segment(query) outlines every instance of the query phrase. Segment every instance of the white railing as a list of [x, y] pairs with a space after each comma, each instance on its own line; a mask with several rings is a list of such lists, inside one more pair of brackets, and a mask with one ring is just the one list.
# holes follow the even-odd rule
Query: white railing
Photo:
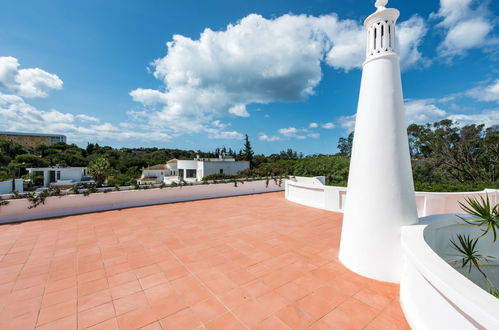
[[28, 200], [24, 199], [9, 200], [9, 204], [0, 206], [0, 223], [4, 223], [84, 213], [117, 209], [131, 207], [151, 205], [213, 198], [279, 191], [284, 190], [284, 185], [280, 186], [270, 179], [267, 187], [266, 180], [239, 183], [236, 188], [235, 183], [210, 184], [176, 187], [157, 188], [145, 190], [114, 191], [106, 193], [93, 193], [87, 196], [80, 194], [75, 194], [58, 197], [47, 197], [45, 203], [34, 208], [28, 209], [31, 204]]
[[[323, 184], [324, 177], [309, 178], [311, 177], [296, 177], [291, 180], [287, 180], [285, 186], [286, 198], [291, 201], [304, 205], [319, 208], [336, 212], [343, 212], [347, 196], [347, 187], [327, 186]], [[486, 190], [475, 192], [460, 192], [454, 193], [448, 192], [444, 193], [434, 192], [416, 192], [415, 195], [417, 208], [419, 217], [427, 216], [435, 214], [458, 213], [462, 213], [458, 202], [464, 202], [467, 197], [489, 196], [491, 203], [497, 204], [499, 201], [499, 190], [493, 189], [486, 189]]]

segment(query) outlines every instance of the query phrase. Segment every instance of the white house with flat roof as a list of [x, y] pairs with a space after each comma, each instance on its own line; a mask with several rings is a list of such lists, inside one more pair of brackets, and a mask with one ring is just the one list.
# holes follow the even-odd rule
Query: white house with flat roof
[[87, 174], [87, 167], [47, 167], [43, 168], [29, 168], [27, 169], [30, 175], [33, 175], [39, 177], [43, 176], [43, 187], [57, 186], [70, 185], [74, 185], [83, 182], [87, 183], [92, 182]]
[[218, 158], [197, 158], [193, 160], [177, 160], [178, 178], [183, 180], [192, 182], [195, 181], [200, 181], [206, 176], [219, 173], [224, 174], [234, 175], [250, 167], [250, 161], [237, 161], [233, 158], [229, 157], [221, 156]]
[[164, 182], [164, 178], [170, 178], [178, 175], [177, 168], [177, 159], [173, 159], [164, 164], [160, 164], [148, 167], [142, 169], [142, 175], [138, 182], [140, 184], [152, 184]]

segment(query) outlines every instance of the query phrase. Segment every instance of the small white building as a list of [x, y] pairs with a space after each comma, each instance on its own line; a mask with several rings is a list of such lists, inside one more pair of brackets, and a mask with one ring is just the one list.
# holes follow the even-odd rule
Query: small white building
[[178, 175], [177, 168], [177, 159], [173, 159], [164, 164], [160, 164], [148, 167], [142, 169], [142, 175], [138, 182], [140, 184], [152, 184], [164, 182], [165, 178], [176, 176]]
[[201, 181], [206, 176], [219, 173], [224, 174], [234, 175], [243, 170], [248, 169], [250, 165], [249, 161], [237, 161], [233, 158], [221, 156], [218, 158], [197, 158], [193, 160], [178, 160], [176, 161], [178, 172], [178, 179], [181, 179], [192, 182], [197, 181]]
[[36, 177], [43, 177], [43, 181], [42, 183], [43, 187], [57, 186], [74, 185], [83, 182], [87, 183], [92, 182], [87, 174], [87, 167], [46, 167], [44, 168], [29, 168], [27, 169], [30, 175], [34, 175]]

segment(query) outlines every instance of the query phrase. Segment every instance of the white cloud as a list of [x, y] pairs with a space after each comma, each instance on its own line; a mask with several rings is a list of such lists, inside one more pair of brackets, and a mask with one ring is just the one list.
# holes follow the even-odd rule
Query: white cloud
[[171, 136], [158, 130], [138, 131], [131, 130], [132, 126], [126, 123], [117, 127], [110, 123], [97, 124], [86, 126], [75, 123], [75, 119], [81, 120], [83, 118], [95, 122], [99, 119], [81, 114], [75, 115], [54, 110], [45, 111], [38, 109], [27, 103], [19, 96], [6, 94], [0, 94], [0, 130], [12, 131], [29, 132], [34, 131], [44, 133], [58, 133], [67, 135], [69, 142], [104, 141], [110, 139], [122, 141], [139, 139], [145, 141], [167, 141], [171, 139]]
[[243, 117], [249, 117], [250, 115], [246, 109], [246, 106], [243, 104], [239, 104], [229, 108], [228, 112], [236, 116]]
[[320, 138], [320, 133], [309, 133], [308, 132], [307, 137], [316, 139], [319, 138]]
[[291, 137], [297, 134], [298, 133], [298, 129], [294, 127], [290, 127], [286, 128], [282, 128], [277, 131], [282, 135], [289, 137]]
[[397, 29], [398, 43], [399, 47], [398, 52], [401, 58], [401, 68], [403, 70], [421, 63], [423, 65], [429, 64], [429, 60], [423, 57], [423, 56], [419, 49], [422, 41], [427, 32], [426, 21], [418, 15], [413, 15], [410, 19], [399, 24]]
[[98, 118], [91, 116], [83, 114], [79, 114], [75, 116], [78, 120], [85, 122], [98, 122], [100, 121], [99, 118]]
[[[259, 140], [264, 141], [271, 142], [285, 140], [293, 139], [302, 140], [309, 138], [316, 139], [320, 138], [320, 133], [316, 132], [311, 132], [306, 128], [286, 127], [288, 128], [282, 128], [277, 130], [279, 135], [274, 135], [270, 136], [264, 133], [260, 133]], [[308, 128], [316, 128], [320, 125], [316, 123], [311, 123]]]
[[431, 17], [440, 21], [437, 25], [446, 31], [446, 35], [444, 40], [438, 48], [442, 56], [448, 56], [464, 54], [468, 49], [486, 46], [493, 41], [489, 36], [495, 25], [494, 21], [489, 18], [490, 14], [486, 7], [488, 1], [482, 2], [471, 0], [441, 0], [438, 13], [432, 13]]
[[260, 133], [258, 137], [260, 141], [271, 142], [280, 141], [281, 139], [281, 137], [277, 136], [269, 136], [263, 133]]
[[56, 75], [37, 68], [19, 69], [20, 64], [16, 58], [12, 57], [0, 57], [0, 88], [4, 89], [5, 92], [13, 93], [20, 96], [29, 98], [40, 97], [46, 97], [49, 91], [55, 89], [61, 89], [63, 84], [62, 80]]
[[[25, 102], [24, 97], [45, 97], [50, 89], [57, 89], [62, 88], [62, 81], [55, 75], [37, 68], [33, 69], [18, 69], [19, 63], [14, 57], [0, 57], [0, 88], [9, 92], [9, 94], [0, 92], [0, 130], [24, 131], [28, 132], [33, 131], [48, 133], [60, 133], [68, 136], [69, 141], [79, 142], [86, 141], [122, 140], [138, 139], [146, 141], [169, 141], [173, 135], [158, 125], [144, 125], [143, 123], [149, 116], [152, 110], [134, 111], [127, 112], [133, 122], [122, 122], [117, 126], [108, 122], [101, 123], [99, 118], [83, 114], [76, 114], [66, 113], [56, 110], [41, 110]], [[225, 130], [231, 124], [225, 124], [215, 119], [210, 124], [202, 125], [191, 125], [198, 132], [207, 133], [209, 139], [241, 139], [245, 136], [238, 132]], [[160, 103], [164, 103], [168, 95], [160, 91], [148, 89], [138, 89], [130, 93], [133, 99], [150, 106]], [[234, 107], [234, 115], [245, 116], [246, 106]]]
[[470, 114], [449, 112], [440, 108], [441, 104], [448, 102], [448, 100], [452, 98], [433, 99], [425, 99], [405, 100], [406, 116], [408, 124], [416, 123], [417, 124], [422, 124], [436, 122], [445, 119], [449, 119], [454, 121], [461, 126], [472, 124], [483, 124], [488, 127], [499, 124], [499, 109], [492, 109], [484, 110], [478, 113]]
[[350, 132], [354, 130], [355, 126], [355, 122], [356, 114], [348, 116], [340, 116], [336, 121], [338, 124], [339, 125], [348, 132]]
[[329, 122], [327, 123], [325, 123], [321, 125], [322, 128], [327, 129], [331, 129], [335, 128], [335, 125], [333, 123]]
[[154, 105], [160, 103], [166, 103], [167, 101], [167, 94], [164, 93], [156, 90], [139, 88], [129, 93], [134, 101], [139, 102], [145, 105]]
[[[167, 43], [167, 55], [152, 62], [151, 70], [156, 78], [165, 83], [160, 90], [138, 88], [130, 93], [134, 100], [146, 106], [156, 106], [141, 114], [148, 119], [147, 125], [167, 130], [173, 134], [182, 134], [203, 130], [214, 120], [228, 116], [248, 117], [247, 105], [260, 103], [300, 101], [314, 94], [315, 88], [322, 79], [321, 63], [346, 71], [360, 67], [364, 59], [366, 34], [359, 22], [351, 20], [342, 20], [335, 13], [318, 17], [302, 15], [285, 15], [270, 19], [252, 13], [235, 24], [229, 24], [225, 30], [217, 31], [206, 28], [197, 40], [174, 34], [173, 40]], [[415, 17], [400, 24], [400, 45], [403, 67], [413, 66], [424, 59], [417, 48], [426, 31], [423, 19]]]
[[498, 102], [499, 104], [499, 79], [498, 79], [494, 81], [494, 82], [487, 86], [482, 86], [476, 87], [468, 91], [466, 94], [471, 97], [475, 99], [480, 101], [493, 102]]
[[240, 140], [244, 138], [244, 135], [236, 131], [224, 131], [217, 129], [210, 128], [206, 128], [204, 131], [208, 133], [208, 138], [213, 139], [235, 139]]
[[414, 123], [421, 124], [438, 121], [446, 118], [447, 114], [444, 110], [440, 109], [435, 103], [435, 99], [417, 99], [413, 100], [405, 100], [406, 117], [407, 123], [410, 124]]
[[448, 118], [456, 122], [460, 125], [465, 126], [463, 125], [476, 124], [484, 124], [486, 128], [499, 124], [499, 108], [496, 109], [492, 109], [483, 111], [481, 113], [473, 114], [454, 114], [449, 116]]

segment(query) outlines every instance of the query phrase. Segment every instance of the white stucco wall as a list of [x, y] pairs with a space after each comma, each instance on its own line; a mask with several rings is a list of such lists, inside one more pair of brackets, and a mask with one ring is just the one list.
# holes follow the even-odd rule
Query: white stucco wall
[[[286, 198], [291, 201], [301, 204], [309, 206], [337, 212], [343, 212], [347, 196], [347, 188], [321, 185], [320, 181], [314, 178], [295, 177], [295, 180], [286, 180], [285, 186]], [[436, 214], [459, 213], [463, 213], [458, 202], [465, 202], [466, 198], [471, 197], [475, 198], [484, 197], [488, 195], [492, 203], [499, 203], [499, 190], [487, 189], [483, 191], [473, 192], [447, 192], [443, 193], [435, 192], [416, 192], [415, 194], [418, 216], [422, 217]]]
[[234, 175], [243, 170], [249, 168], [249, 162], [247, 161], [202, 161], [203, 167], [203, 172], [202, 177], [197, 180], [201, 180], [203, 176], [220, 173], [220, 169], [222, 169], [224, 174]]
[[[12, 191], [12, 180], [6, 180], [8, 181], [4, 181], [0, 182], [0, 194], [10, 194]], [[24, 192], [23, 191], [23, 179], [15, 179], [15, 190], [20, 193]]]
[[8, 205], [0, 206], [0, 223], [4, 223], [83, 213], [157, 204], [213, 198], [279, 191], [283, 190], [284, 186], [278, 186], [272, 179], [267, 188], [265, 180], [246, 182], [235, 187], [233, 183], [221, 184], [212, 184], [188, 186], [171, 188], [142, 190], [132, 190], [92, 194], [88, 196], [80, 195], [69, 195], [61, 197], [47, 197], [45, 204], [32, 209], [28, 209], [29, 203], [25, 200], [11, 200]]
[[[177, 163], [177, 169], [178, 171], [183, 170], [183, 178], [186, 180], [193, 180], [191, 179], [186, 179], [187, 169], [193, 170], [196, 170], [196, 174], [198, 170], [198, 161], [194, 160], [178, 160]], [[196, 179], [195, 177], [194, 180]]]
[[[474, 231], [473, 237], [480, 234], [479, 229], [465, 226], [458, 225], [456, 215], [435, 215], [421, 219], [418, 225], [402, 227], [402, 246], [405, 258], [404, 266], [401, 270], [401, 303], [407, 320], [414, 329], [499, 329], [499, 300], [488, 293], [457, 271], [439, 255], [449, 254], [449, 238], [458, 232], [464, 233], [470, 231]], [[485, 241], [479, 242], [480, 253], [487, 255], [498, 255], [497, 245], [484, 237]]]
[[[43, 172], [44, 178], [44, 186], [49, 187], [51, 182], [50, 181], [50, 172], [54, 171], [56, 172], [55, 176], [56, 180], [65, 181], [69, 183], [72, 181], [78, 182], [81, 181], [86, 172], [88, 176], [88, 171], [86, 167], [70, 167], [66, 168], [28, 168], [29, 173], [36, 172]], [[57, 173], [60, 173], [60, 178], [58, 179]]]

